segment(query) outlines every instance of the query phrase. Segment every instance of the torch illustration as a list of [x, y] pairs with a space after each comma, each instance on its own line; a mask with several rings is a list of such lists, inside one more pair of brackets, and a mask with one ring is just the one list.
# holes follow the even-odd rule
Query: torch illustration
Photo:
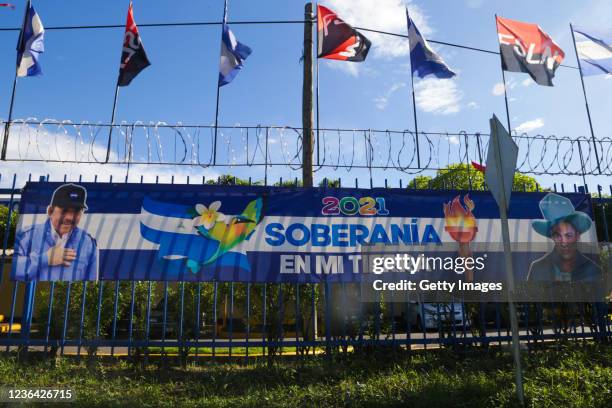
[[[449, 234], [459, 245], [458, 253], [460, 257], [471, 257], [472, 253], [470, 249], [470, 243], [476, 236], [478, 229], [476, 219], [471, 211], [475, 208], [474, 202], [470, 199], [467, 193], [463, 200], [465, 207], [461, 204], [460, 196], [456, 196], [451, 202], [443, 204], [443, 208], [445, 217], [445, 229]], [[473, 271], [470, 270], [466, 272], [466, 280], [473, 281]]]
[[450, 203], [443, 204], [445, 219], [445, 229], [453, 239], [461, 244], [469, 244], [475, 237], [478, 230], [476, 220], [472, 212], [475, 207], [474, 202], [470, 199], [468, 194], [466, 194], [463, 201], [464, 201], [465, 207], [461, 204], [460, 196], [456, 196]]

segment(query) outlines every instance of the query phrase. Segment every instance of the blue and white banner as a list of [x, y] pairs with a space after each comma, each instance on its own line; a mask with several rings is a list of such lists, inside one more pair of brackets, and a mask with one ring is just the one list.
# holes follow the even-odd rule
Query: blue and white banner
[[594, 30], [586, 30], [576, 27], [572, 27], [575, 35], [577, 53], [581, 63], [581, 72], [585, 76], [604, 74], [612, 75], [612, 31], [602, 32], [598, 32]]
[[44, 53], [44, 28], [39, 16], [36, 12], [30, 1], [28, 1], [23, 26], [21, 30], [17, 46], [17, 76], [20, 77], [41, 75], [42, 71], [38, 60], [41, 53]]
[[251, 48], [239, 42], [227, 24], [227, 0], [226, 0], [224, 6], [224, 14], [223, 18], [221, 42], [219, 72], [218, 87], [219, 87], [229, 84], [236, 76], [241, 69], [244, 62], [252, 52]]
[[438, 78], [450, 78], [456, 75], [446, 64], [440, 56], [432, 50], [427, 41], [421, 34], [416, 26], [408, 14], [406, 9], [408, 30], [408, 36], [410, 47], [410, 55], [412, 74], [416, 73], [421, 78], [431, 74], [435, 75]]
[[[420, 257], [439, 256], [450, 258], [472, 256], [486, 259], [487, 269], [480, 272], [480, 279], [500, 273], [498, 266], [504, 264], [498, 208], [489, 192], [419, 191], [403, 189], [287, 188], [282, 187], [84, 183], [74, 184], [28, 182], [22, 194], [12, 275], [15, 280], [134, 280], [284, 282], [359, 281], [372, 271], [366, 257], [382, 247]], [[516, 273], [520, 280], [591, 279], [594, 269], [588, 253], [578, 251], [576, 243], [597, 243], [589, 196], [584, 194], [513, 193], [509, 213], [509, 223]], [[571, 259], [574, 271], [554, 268], [555, 261]]]

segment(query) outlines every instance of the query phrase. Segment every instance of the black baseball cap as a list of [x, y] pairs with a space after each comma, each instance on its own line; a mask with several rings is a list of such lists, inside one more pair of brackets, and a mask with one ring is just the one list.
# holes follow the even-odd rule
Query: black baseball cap
[[87, 193], [85, 187], [70, 183], [69, 184], [65, 184], [59, 187], [54, 191], [50, 205], [62, 208], [87, 209], [86, 200]]

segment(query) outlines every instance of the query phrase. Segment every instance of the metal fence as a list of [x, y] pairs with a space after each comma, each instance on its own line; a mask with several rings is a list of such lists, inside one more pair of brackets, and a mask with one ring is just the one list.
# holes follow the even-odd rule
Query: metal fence
[[[7, 155], [9, 161], [72, 163], [105, 163], [108, 154], [108, 164], [144, 164], [209, 167], [213, 166], [256, 167], [284, 166], [296, 170], [302, 167], [302, 128], [286, 126], [219, 126], [216, 139], [214, 126], [138, 122], [113, 125], [97, 123], [61, 121], [51, 119], [39, 120], [31, 118], [11, 121]], [[490, 136], [486, 133], [459, 131], [454, 133], [416, 132], [410, 130], [336, 129], [315, 129], [314, 160], [315, 169], [382, 170], [394, 169], [409, 174], [441, 169], [456, 163], [484, 162]], [[523, 133], [512, 135], [519, 147], [517, 171], [527, 174], [570, 175], [612, 175], [612, 138], [602, 137], [595, 144], [585, 136], [530, 135]], [[5, 121], [0, 121], [0, 132], [4, 131]]]
[[[11, 215], [17, 210], [20, 195], [14, 174], [11, 187], [0, 190], [4, 205], [9, 208], [3, 234], [0, 267], [3, 273], [0, 289], [0, 314], [4, 314], [1, 324], [0, 345], [5, 352], [47, 352], [72, 355], [125, 355], [147, 362], [151, 358], [175, 356], [183, 362], [197, 357], [216, 358], [229, 356], [247, 361], [258, 356], [328, 354], [384, 347], [408, 349], [448, 346], [478, 346], [501, 345], [511, 341], [508, 310], [505, 303], [467, 303], [458, 298], [453, 302], [432, 304], [415, 301], [403, 303], [379, 302], [361, 303], [359, 284], [262, 284], [230, 282], [160, 282], [110, 281], [88, 282], [12, 282], [7, 278], [11, 263], [10, 232], [14, 225]], [[587, 339], [609, 339], [612, 333], [607, 304], [603, 300], [597, 303], [535, 303], [518, 305], [521, 341], [529, 345], [550, 341], [581, 341]], [[610, 260], [609, 225], [612, 199], [602, 197], [603, 187], [597, 186], [594, 203], [603, 256]], [[74, 177], [64, 177], [64, 181], [76, 181]], [[575, 192], [587, 187], [573, 186]]]

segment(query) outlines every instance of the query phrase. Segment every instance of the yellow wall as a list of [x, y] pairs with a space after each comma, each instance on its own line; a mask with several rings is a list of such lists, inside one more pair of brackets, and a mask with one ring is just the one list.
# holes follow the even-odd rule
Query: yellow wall
[[[11, 281], [10, 278], [11, 263], [10, 258], [7, 258], [2, 275], [2, 282], [0, 285], [0, 315], [4, 315], [4, 322], [7, 322], [10, 318], [13, 293], [15, 282]], [[21, 317], [24, 297], [25, 285], [23, 282], [19, 282], [18, 287], [14, 316], [17, 317]]]

